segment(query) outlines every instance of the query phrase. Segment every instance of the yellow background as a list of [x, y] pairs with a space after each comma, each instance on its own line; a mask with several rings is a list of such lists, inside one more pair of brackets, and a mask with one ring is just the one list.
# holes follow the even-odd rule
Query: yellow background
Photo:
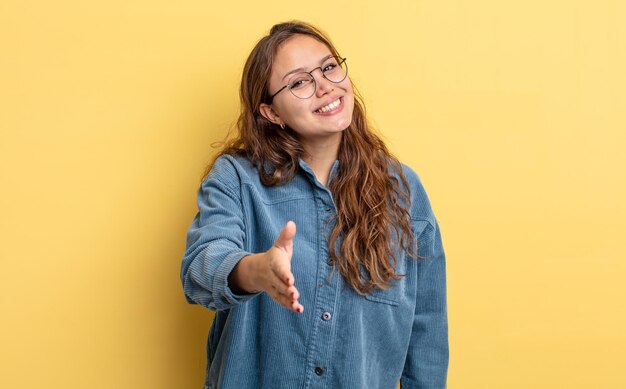
[[352, 79], [364, 95], [369, 114], [393, 151], [421, 175], [441, 224], [447, 254], [451, 354], [449, 388], [625, 388], [626, 206], [626, 77], [626, 3], [618, 0], [529, 1], [459, 0], [313, 2], [113, 1], [44, 1], [4, 0], [0, 6], [0, 388], [199, 388], [203, 379], [205, 338], [213, 315], [200, 307], [186, 305], [178, 277], [186, 230], [196, 212], [195, 194], [213, 142], [222, 138], [237, 118], [239, 76], [249, 49], [274, 23], [294, 18], [310, 21], [328, 32], [349, 62]]

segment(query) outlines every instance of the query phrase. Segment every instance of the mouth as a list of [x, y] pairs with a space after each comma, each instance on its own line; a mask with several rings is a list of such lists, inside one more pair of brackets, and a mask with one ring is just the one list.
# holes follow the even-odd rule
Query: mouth
[[321, 107], [314, 111], [313, 111], [315, 114], [324, 115], [324, 116], [333, 114], [340, 111], [343, 107], [343, 97], [341, 97], [337, 99], [326, 105]]

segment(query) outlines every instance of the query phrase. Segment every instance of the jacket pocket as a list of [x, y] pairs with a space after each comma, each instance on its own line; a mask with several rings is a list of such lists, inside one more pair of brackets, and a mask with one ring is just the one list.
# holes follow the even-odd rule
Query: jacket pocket
[[365, 295], [365, 299], [374, 302], [386, 304], [393, 306], [398, 306], [400, 303], [400, 290], [399, 286], [395, 286], [385, 290], [381, 289], [377, 289]]

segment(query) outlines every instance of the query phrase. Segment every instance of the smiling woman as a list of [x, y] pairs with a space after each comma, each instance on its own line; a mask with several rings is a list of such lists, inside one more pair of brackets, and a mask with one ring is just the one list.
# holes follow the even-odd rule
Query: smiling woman
[[205, 388], [394, 388], [399, 380], [403, 388], [444, 388], [446, 382], [448, 358], [445, 258], [438, 224], [417, 174], [390, 154], [381, 140], [370, 130], [361, 100], [355, 94], [348, 74], [347, 61], [320, 30], [301, 21], [278, 24], [254, 47], [245, 65], [240, 90], [242, 108], [238, 123], [238, 136], [229, 142], [209, 167], [198, 192], [198, 212], [189, 229], [180, 275], [187, 301], [217, 311], [208, 340]]
[[[279, 90], [271, 96], [271, 104], [261, 103], [259, 112], [267, 119], [276, 124], [284, 123], [294, 130], [302, 140], [323, 138], [329, 136], [335, 141], [334, 150], [338, 149], [341, 133], [351, 123], [354, 103], [354, 96], [351, 84], [347, 76], [347, 69], [341, 67], [338, 63], [345, 64], [345, 59], [336, 57], [329, 53], [330, 49], [318, 40], [306, 35], [296, 35], [282, 44], [277, 51], [269, 83], [269, 90]], [[287, 93], [279, 94], [287, 88], [293, 95]], [[281, 88], [276, 87], [288, 80], [287, 84]], [[319, 69], [317, 80], [313, 73]]]

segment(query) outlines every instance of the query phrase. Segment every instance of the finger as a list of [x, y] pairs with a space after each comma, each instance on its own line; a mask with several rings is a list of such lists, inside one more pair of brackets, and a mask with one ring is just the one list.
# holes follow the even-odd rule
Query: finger
[[291, 248], [293, 245], [293, 239], [296, 234], [296, 224], [292, 221], [288, 221], [284, 228], [282, 230], [279, 236], [276, 240], [274, 246], [284, 250], [292, 249]]
[[285, 289], [284, 285], [279, 282], [275, 282], [271, 284], [271, 290], [273, 294], [278, 294], [286, 298], [290, 298], [290, 293], [288, 293], [286, 287]]
[[303, 306], [299, 303], [298, 299], [300, 296], [299, 291], [295, 287], [291, 287], [287, 289], [287, 293], [283, 293], [279, 291], [280, 286], [272, 285], [271, 290], [267, 292], [275, 301], [286, 308], [290, 309], [295, 312], [303, 312]]
[[303, 313], [304, 311], [304, 306], [298, 302], [296, 301], [295, 303], [294, 301], [290, 307], [291, 310], [297, 313]]
[[293, 302], [298, 300], [300, 296], [299, 292], [295, 286], [285, 288], [281, 287], [277, 287], [275, 288], [276, 292], [289, 299]]
[[299, 313], [303, 313], [304, 309], [303, 305], [298, 301], [299, 295], [299, 294], [296, 289], [296, 291], [290, 294], [289, 297], [290, 304], [289, 308], [293, 311]]
[[295, 312], [297, 312], [297, 310], [300, 304], [297, 302], [292, 301], [291, 299], [281, 294], [277, 293], [272, 293], [274, 294], [271, 294], [272, 299], [280, 305], [286, 308]]
[[290, 262], [285, 260], [280, 261], [275, 261], [277, 262], [272, 268], [273, 273], [275, 277], [287, 286], [293, 285], [295, 281], [295, 278], [292, 273], [291, 270]]
[[288, 290], [288, 296], [294, 301], [298, 301], [300, 297], [300, 293], [299, 293], [298, 289], [292, 286]]
[[[297, 299], [299, 297], [299, 293], [293, 281], [293, 276], [290, 272], [290, 274], [286, 276], [281, 278], [274, 274], [270, 282], [273, 288], [278, 292], [286, 296], [291, 297], [292, 293]], [[291, 282], [287, 282], [288, 279]]]

